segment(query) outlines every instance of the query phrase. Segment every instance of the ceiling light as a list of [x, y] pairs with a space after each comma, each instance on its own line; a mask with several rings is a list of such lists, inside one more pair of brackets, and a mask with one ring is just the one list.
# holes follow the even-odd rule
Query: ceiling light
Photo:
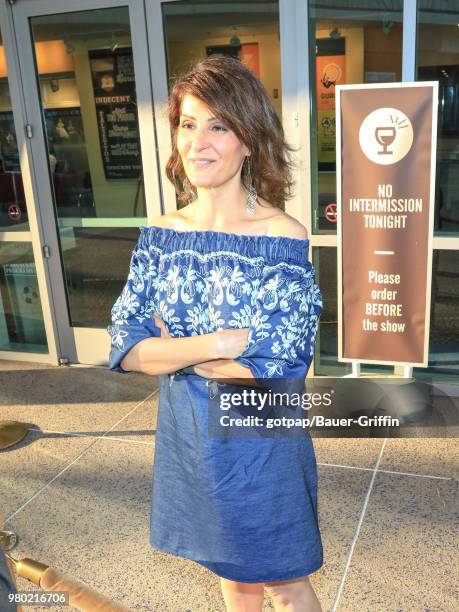
[[74, 46], [69, 40], [65, 39], [64, 38], [64, 43], [66, 50], [67, 54], [72, 54], [74, 51], [75, 50]]
[[330, 34], [329, 34], [332, 39], [339, 39], [341, 36], [341, 34], [338, 28], [338, 26], [335, 26], [330, 32]]
[[239, 47], [241, 46], [241, 42], [236, 32], [236, 27], [233, 27], [234, 32], [233, 35], [230, 40], [230, 45], [232, 46]]

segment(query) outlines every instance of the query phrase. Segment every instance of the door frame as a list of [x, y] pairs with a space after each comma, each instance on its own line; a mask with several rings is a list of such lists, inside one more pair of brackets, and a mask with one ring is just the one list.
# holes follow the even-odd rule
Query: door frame
[[[303, 66], [298, 65], [299, 44], [307, 50], [307, 41], [299, 35], [304, 33], [301, 23], [307, 23], [307, 13], [304, 0], [278, 0], [280, 37], [279, 44], [281, 63], [282, 121], [287, 141], [298, 148], [299, 167], [293, 175], [298, 186], [295, 197], [286, 203], [286, 211], [305, 224], [309, 232], [310, 222], [307, 207], [301, 205], [299, 194], [305, 192], [300, 184], [302, 168], [308, 159], [309, 146], [305, 139], [300, 137], [299, 115], [300, 105], [307, 103], [307, 82]], [[158, 156], [165, 213], [176, 211], [175, 191], [165, 174], [166, 163], [171, 152], [171, 136], [167, 116], [168, 85], [166, 49], [163, 26], [162, 5], [182, 1], [180, 0], [146, 0], [146, 16], [150, 56], [151, 74], [158, 145]]]
[[[310, 174], [308, 170], [311, 166], [310, 129], [310, 106], [311, 100], [309, 84], [309, 38], [308, 21], [309, 15], [308, 2], [304, 0], [278, 0], [279, 10], [279, 46], [281, 69], [282, 123], [286, 140], [291, 145], [295, 147], [297, 164], [292, 173], [296, 188], [294, 197], [285, 203], [285, 211], [301, 222], [306, 227], [310, 241], [310, 251], [309, 256], [312, 261], [312, 186]], [[171, 152], [171, 136], [166, 113], [168, 95], [167, 78], [167, 63], [162, 14], [162, 5], [181, 0], [146, 0], [146, 14], [150, 52], [150, 63], [152, 67], [157, 63], [157, 70], [151, 72], [158, 144], [159, 171], [162, 186], [164, 209], [166, 213], [176, 210], [175, 190], [165, 175], [166, 162]], [[314, 376], [314, 358], [306, 376]], [[303, 56], [304, 62], [297, 61]]]
[[[135, 74], [150, 75], [150, 78], [136, 79], [141, 147], [144, 170], [145, 192], [148, 223], [158, 215], [176, 210], [175, 190], [165, 175], [165, 166], [171, 151], [171, 137], [167, 116], [167, 63], [162, 15], [162, 4], [181, 0], [80, 0], [76, 11], [73, 0], [22, 0], [10, 6], [2, 6], [0, 16], [7, 12], [15, 32], [14, 55], [18, 64], [17, 70], [10, 72], [10, 80], [15, 81], [21, 100], [23, 111], [16, 120], [16, 126], [29, 124], [35, 127], [33, 139], [28, 139], [21, 134], [20, 150], [27, 150], [30, 167], [30, 182], [24, 181], [31, 227], [32, 240], [50, 353], [44, 356], [44, 361], [54, 363], [83, 363], [95, 365], [106, 365], [109, 348], [109, 337], [105, 329], [71, 327], [67, 307], [64, 278], [49, 175], [38, 85], [36, 78], [32, 38], [28, 22], [31, 17], [117, 7], [129, 7]], [[304, 224], [312, 239], [311, 212], [311, 186], [308, 173], [310, 152], [309, 133], [308, 39], [307, 35], [308, 9], [304, 0], [279, 0], [279, 9], [282, 109], [282, 121], [287, 141], [297, 149], [297, 166], [294, 175], [297, 187], [295, 196], [286, 203], [286, 211]], [[51, 256], [44, 259], [42, 247], [50, 246]], [[35, 352], [28, 358], [37, 361]], [[146, 169], [146, 161], [151, 159], [150, 167]], [[298, 57], [304, 57], [304, 63], [298, 61]]]
[[[33, 138], [27, 139], [33, 180], [33, 191], [28, 202], [35, 202], [37, 221], [36, 234], [40, 247], [35, 252], [42, 262], [40, 291], [45, 285], [47, 289], [42, 295], [43, 309], [49, 312], [53, 323], [48, 335], [51, 362], [56, 363], [82, 363], [90, 365], [106, 365], [110, 344], [110, 338], [105, 328], [71, 327], [68, 311], [59, 236], [56, 222], [47, 156], [47, 146], [43, 127], [39, 86], [36, 76], [33, 42], [29, 23], [30, 17], [124, 7], [128, 8], [130, 24], [136, 83], [140, 145], [142, 156], [146, 208], [148, 220], [161, 213], [161, 195], [157, 169], [156, 141], [150, 79], [138, 77], [150, 73], [144, 6], [144, 0], [79, 0], [77, 11], [73, 0], [22, 0], [10, 7], [17, 48], [22, 50], [19, 57], [20, 85], [24, 102], [26, 123], [32, 126]], [[45, 244], [49, 247], [50, 257], [44, 258], [42, 248]], [[151, 164], [155, 171], [150, 170]]]
[[7, 68], [8, 83], [18, 148], [20, 152], [20, 165], [29, 224], [29, 231], [0, 231], [0, 243], [11, 242], [27, 243], [31, 246], [35, 265], [38, 286], [48, 347], [48, 351], [41, 353], [32, 353], [21, 351], [14, 351], [0, 350], [0, 359], [58, 364], [58, 357], [55, 337], [57, 332], [53, 313], [50, 306], [51, 300], [47, 282], [47, 267], [43, 258], [41, 243], [41, 223], [38, 209], [35, 205], [35, 184], [33, 170], [31, 163], [31, 152], [30, 141], [25, 135], [25, 130], [20, 128], [28, 123], [20, 74], [18, 49], [14, 33], [12, 14], [12, 6], [5, 3], [0, 3], [0, 24], [4, 51]]
[[[308, 2], [304, 0], [278, 0], [279, 12], [279, 46], [281, 70], [282, 120], [285, 137], [288, 143], [296, 149], [296, 166], [293, 170], [293, 179], [296, 186], [295, 196], [285, 203], [285, 211], [301, 222], [306, 227], [310, 241], [310, 259], [312, 259], [313, 236], [312, 231], [312, 183], [309, 171], [311, 165], [310, 130], [311, 97], [310, 92], [309, 55]], [[158, 145], [158, 157], [163, 197], [164, 212], [168, 213], [176, 210], [176, 201], [175, 192], [165, 173], [166, 163], [171, 152], [171, 136], [166, 112], [168, 96], [167, 75], [167, 62], [162, 13], [162, 5], [181, 0], [146, 0], [146, 16], [150, 54], [150, 65], [157, 67], [151, 73]], [[314, 376], [314, 359], [308, 372], [308, 377]], [[304, 62], [298, 61], [303, 56]]]

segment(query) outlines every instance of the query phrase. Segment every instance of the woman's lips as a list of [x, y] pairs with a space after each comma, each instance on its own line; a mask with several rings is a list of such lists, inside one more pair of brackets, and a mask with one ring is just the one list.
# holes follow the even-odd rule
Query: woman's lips
[[191, 164], [198, 168], [202, 168], [207, 167], [216, 160], [196, 160], [192, 159], [190, 160], [189, 160]]

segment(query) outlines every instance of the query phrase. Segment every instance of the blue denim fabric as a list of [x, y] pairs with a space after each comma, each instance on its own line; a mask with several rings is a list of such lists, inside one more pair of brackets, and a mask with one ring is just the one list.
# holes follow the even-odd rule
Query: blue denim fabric
[[208, 436], [208, 388], [206, 379], [193, 374], [175, 376], [171, 385], [167, 376], [160, 376], [160, 402], [157, 425], [150, 523], [150, 543], [157, 549], [196, 561], [222, 577], [241, 582], [264, 582], [304, 576], [316, 571], [323, 563], [323, 552], [318, 520], [317, 493], [318, 480], [315, 456], [311, 437], [307, 435], [300, 438], [212, 438]]
[[[217, 438], [208, 436], [208, 379], [196, 375], [192, 365], [169, 375], [159, 376], [160, 401], [157, 425], [150, 525], [150, 543], [157, 549], [194, 560], [223, 577], [243, 582], [264, 582], [304, 576], [318, 569], [324, 562], [317, 510], [317, 469], [313, 445], [309, 434], [299, 438]], [[211, 231], [182, 232], [160, 227], [142, 227], [139, 240], [134, 249], [126, 285], [112, 309], [110, 367], [114, 372], [125, 373], [119, 364], [133, 346], [145, 338], [161, 335], [152, 318], [158, 313], [172, 337], [184, 337], [213, 332], [218, 329], [249, 328], [247, 349], [235, 361], [249, 368], [258, 379], [289, 378], [304, 379], [310, 366], [322, 305], [322, 299], [312, 265], [308, 260], [309, 241], [283, 237], [247, 236]]]
[[256, 378], [305, 377], [313, 357], [313, 349], [323, 304], [320, 290], [315, 279], [315, 271], [308, 257], [309, 241], [284, 237], [248, 236], [210, 231], [194, 231], [180, 232], [169, 228], [153, 227], [141, 227], [140, 237], [133, 251], [127, 282], [111, 311], [111, 324], [106, 328], [111, 336], [110, 369], [123, 373], [120, 362], [133, 346], [144, 339], [161, 334], [154, 322], [155, 313], [163, 320], [172, 337], [192, 336], [230, 328], [249, 328], [247, 349], [235, 361], [249, 368]]

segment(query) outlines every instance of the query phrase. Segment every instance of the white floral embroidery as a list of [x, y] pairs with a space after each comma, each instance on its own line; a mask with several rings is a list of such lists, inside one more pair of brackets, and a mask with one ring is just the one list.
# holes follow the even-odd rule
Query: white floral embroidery
[[305, 375], [312, 357], [320, 316], [323, 306], [321, 292], [315, 280], [315, 272], [311, 262], [305, 261], [302, 265], [288, 262], [281, 262], [263, 266], [261, 257], [249, 257], [235, 252], [219, 251], [204, 253], [182, 248], [166, 254], [154, 245], [144, 248], [139, 242], [134, 250], [127, 282], [111, 311], [112, 323], [107, 328], [111, 336], [113, 361], [142, 338], [151, 336], [154, 331], [152, 318], [156, 312], [164, 322], [171, 336], [179, 337], [200, 335], [227, 328], [249, 328], [247, 348], [238, 360], [248, 366], [260, 377], [269, 378], [281, 376]]
[[180, 268], [174, 264], [168, 271], [167, 274], [166, 284], [167, 288], [167, 299], [169, 303], [176, 303], [178, 299], [179, 291], [178, 293], [179, 287]]
[[208, 333], [210, 319], [209, 318], [209, 308], [203, 304], [196, 304], [193, 308], [185, 310], [188, 316], [184, 318], [185, 322], [189, 323], [186, 328], [190, 333], [190, 335], [194, 335]]
[[245, 304], [239, 312], [233, 312], [233, 318], [229, 320], [228, 324], [231, 327], [242, 329], [240, 328], [250, 327], [253, 319], [252, 309], [249, 304]]
[[168, 303], [164, 300], [160, 300], [158, 303], [158, 315], [166, 325], [169, 331], [169, 333], [175, 337], [179, 337], [184, 336], [184, 326], [180, 322], [180, 317], [175, 315], [175, 311], [173, 307], [169, 307]]
[[195, 286], [197, 278], [196, 271], [189, 267], [184, 274], [185, 278], [183, 283], [181, 287], [181, 298], [184, 304], [189, 304], [194, 301], [195, 291]]

